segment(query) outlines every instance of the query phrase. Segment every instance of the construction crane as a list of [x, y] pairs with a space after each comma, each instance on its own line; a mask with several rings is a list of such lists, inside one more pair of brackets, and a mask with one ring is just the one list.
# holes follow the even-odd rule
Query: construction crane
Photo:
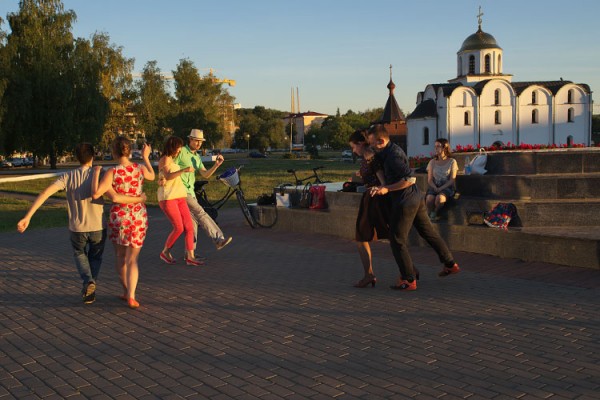
[[213, 72], [214, 72], [214, 69], [213, 68], [209, 68], [209, 72], [208, 77], [213, 81], [219, 83], [225, 83], [229, 85], [230, 87], [234, 87], [236, 85], [236, 81], [231, 79], [221, 79], [216, 77]]
[[[209, 78], [214, 82], [219, 83], [223, 83], [227, 84], [231, 87], [234, 87], [236, 85], [236, 81], [232, 79], [223, 79], [217, 78], [214, 74], [214, 69], [208, 67], [209, 71], [208, 78]], [[164, 80], [173, 80], [174, 76], [170, 74], [165, 74], [161, 73], [161, 78]], [[133, 73], [132, 76], [134, 79], [138, 79], [142, 77], [142, 73]]]

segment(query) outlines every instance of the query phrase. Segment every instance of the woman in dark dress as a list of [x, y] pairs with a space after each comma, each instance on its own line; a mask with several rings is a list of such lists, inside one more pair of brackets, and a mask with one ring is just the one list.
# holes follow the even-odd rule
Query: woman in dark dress
[[[388, 238], [387, 209], [383, 203], [386, 198], [381, 196], [371, 197], [366, 190], [362, 197], [356, 223], [356, 231], [355, 238], [357, 243], [359, 255], [364, 269], [364, 277], [353, 286], [359, 288], [363, 288], [370, 285], [374, 287], [377, 280], [373, 271], [371, 251], [369, 241]], [[374, 156], [375, 154], [369, 146], [366, 140], [365, 132], [358, 130], [353, 133], [349, 138], [349, 142], [354, 154], [361, 158], [360, 163], [360, 169], [357, 173], [366, 187], [385, 185], [383, 173], [381, 166]]]

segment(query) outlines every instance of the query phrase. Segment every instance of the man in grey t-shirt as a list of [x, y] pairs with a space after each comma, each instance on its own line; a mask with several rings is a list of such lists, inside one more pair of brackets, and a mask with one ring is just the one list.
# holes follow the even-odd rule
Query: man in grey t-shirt
[[[103, 198], [93, 200], [91, 195], [92, 169], [101, 167], [92, 167], [94, 152], [92, 144], [83, 143], [76, 146], [75, 153], [80, 164], [79, 168], [69, 171], [62, 175], [42, 192], [38, 196], [23, 219], [18, 222], [17, 230], [22, 233], [26, 230], [34, 213], [39, 209], [49, 197], [61, 190], [65, 190], [68, 208], [70, 239], [74, 254], [75, 263], [83, 282], [82, 297], [84, 303], [89, 304], [95, 301], [96, 280], [100, 270], [106, 235], [105, 222], [103, 216]], [[131, 197], [117, 194], [111, 189], [108, 193], [112, 200], [121, 203], [128, 203], [145, 201], [145, 196], [139, 197]]]

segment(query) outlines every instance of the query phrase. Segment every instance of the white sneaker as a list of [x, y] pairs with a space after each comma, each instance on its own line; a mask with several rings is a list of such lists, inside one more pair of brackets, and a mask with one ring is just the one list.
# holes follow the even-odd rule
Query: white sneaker
[[219, 250], [220, 250], [226, 246], [232, 241], [232, 237], [227, 237], [229, 238], [224, 238], [217, 241], [216, 244], [216, 249]]

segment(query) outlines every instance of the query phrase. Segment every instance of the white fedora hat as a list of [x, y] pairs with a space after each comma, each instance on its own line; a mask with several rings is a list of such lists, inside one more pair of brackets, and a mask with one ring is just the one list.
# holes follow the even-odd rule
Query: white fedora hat
[[194, 139], [202, 141], [205, 141], [203, 130], [199, 129], [192, 129], [188, 138]]

